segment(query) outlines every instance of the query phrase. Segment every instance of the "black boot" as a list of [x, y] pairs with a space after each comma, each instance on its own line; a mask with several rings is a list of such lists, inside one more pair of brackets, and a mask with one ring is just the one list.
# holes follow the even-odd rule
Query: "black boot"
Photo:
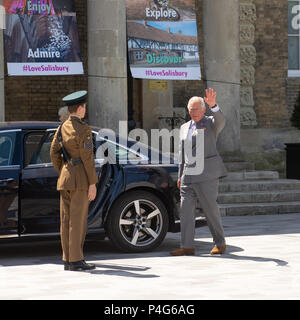
[[83, 260], [75, 262], [70, 262], [69, 269], [71, 271], [80, 271], [91, 270], [95, 269], [95, 265], [93, 264], [89, 264], [87, 263]]
[[70, 270], [70, 263], [68, 261], [64, 261], [64, 270]]

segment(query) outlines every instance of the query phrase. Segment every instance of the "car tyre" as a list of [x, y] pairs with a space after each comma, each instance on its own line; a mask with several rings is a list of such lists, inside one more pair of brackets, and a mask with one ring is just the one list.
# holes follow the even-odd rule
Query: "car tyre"
[[109, 238], [114, 245], [120, 250], [124, 252], [133, 252], [131, 253], [150, 251], [159, 246], [164, 239], [167, 233], [169, 224], [168, 212], [163, 203], [157, 196], [146, 191], [140, 190], [138, 191], [132, 191], [125, 194], [118, 199], [116, 201], [109, 212], [106, 225], [106, 231]]

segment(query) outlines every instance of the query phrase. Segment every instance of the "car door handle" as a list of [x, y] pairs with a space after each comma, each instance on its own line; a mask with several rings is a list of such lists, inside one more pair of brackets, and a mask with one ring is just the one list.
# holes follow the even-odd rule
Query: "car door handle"
[[7, 186], [15, 180], [11, 178], [8, 179], [6, 179], [0, 180], [0, 187], [4, 187]]

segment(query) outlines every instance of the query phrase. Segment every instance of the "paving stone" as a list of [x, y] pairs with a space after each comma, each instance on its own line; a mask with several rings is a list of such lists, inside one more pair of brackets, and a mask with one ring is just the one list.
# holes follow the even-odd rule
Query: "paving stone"
[[161, 246], [152, 252], [137, 254], [121, 254], [114, 249], [109, 241], [87, 242], [85, 246], [85, 256], [87, 261], [94, 262], [98, 268], [89, 272], [78, 272], [64, 271], [60, 258], [59, 242], [47, 242], [8, 244], [1, 245], [0, 276], [0, 299], [25, 300], [86, 300], [103, 300], [109, 306], [115, 300], [147, 300], [183, 300], [187, 299], [196, 300], [226, 299], [233, 300], [300, 299], [300, 253], [298, 249], [300, 241], [300, 211], [298, 214], [222, 217], [227, 244], [226, 254], [212, 257], [209, 252], [213, 245], [208, 227], [197, 228], [195, 238], [196, 256], [172, 257], [168, 252], [178, 247], [180, 242], [180, 234], [169, 233]]

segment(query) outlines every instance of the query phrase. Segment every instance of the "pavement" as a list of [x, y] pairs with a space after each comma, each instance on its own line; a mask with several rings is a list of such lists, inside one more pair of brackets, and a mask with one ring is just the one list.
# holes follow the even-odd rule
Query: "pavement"
[[0, 300], [139, 300], [213, 300], [217, 299], [236, 300], [296, 300], [300, 299], [300, 214], [291, 214], [248, 216], [234, 216], [222, 217], [227, 243], [227, 251], [224, 255], [212, 256], [208, 253], [213, 246], [212, 239], [207, 226], [196, 229], [196, 256], [173, 257], [169, 255], [169, 251], [178, 248], [180, 243], [180, 234], [169, 233], [161, 246], [152, 252], [140, 254], [125, 254], [117, 252], [108, 240], [85, 242], [85, 259], [96, 264], [96, 269], [88, 272], [78, 272], [64, 271], [61, 259], [60, 241], [40, 241], [16, 243], [0, 243]]

